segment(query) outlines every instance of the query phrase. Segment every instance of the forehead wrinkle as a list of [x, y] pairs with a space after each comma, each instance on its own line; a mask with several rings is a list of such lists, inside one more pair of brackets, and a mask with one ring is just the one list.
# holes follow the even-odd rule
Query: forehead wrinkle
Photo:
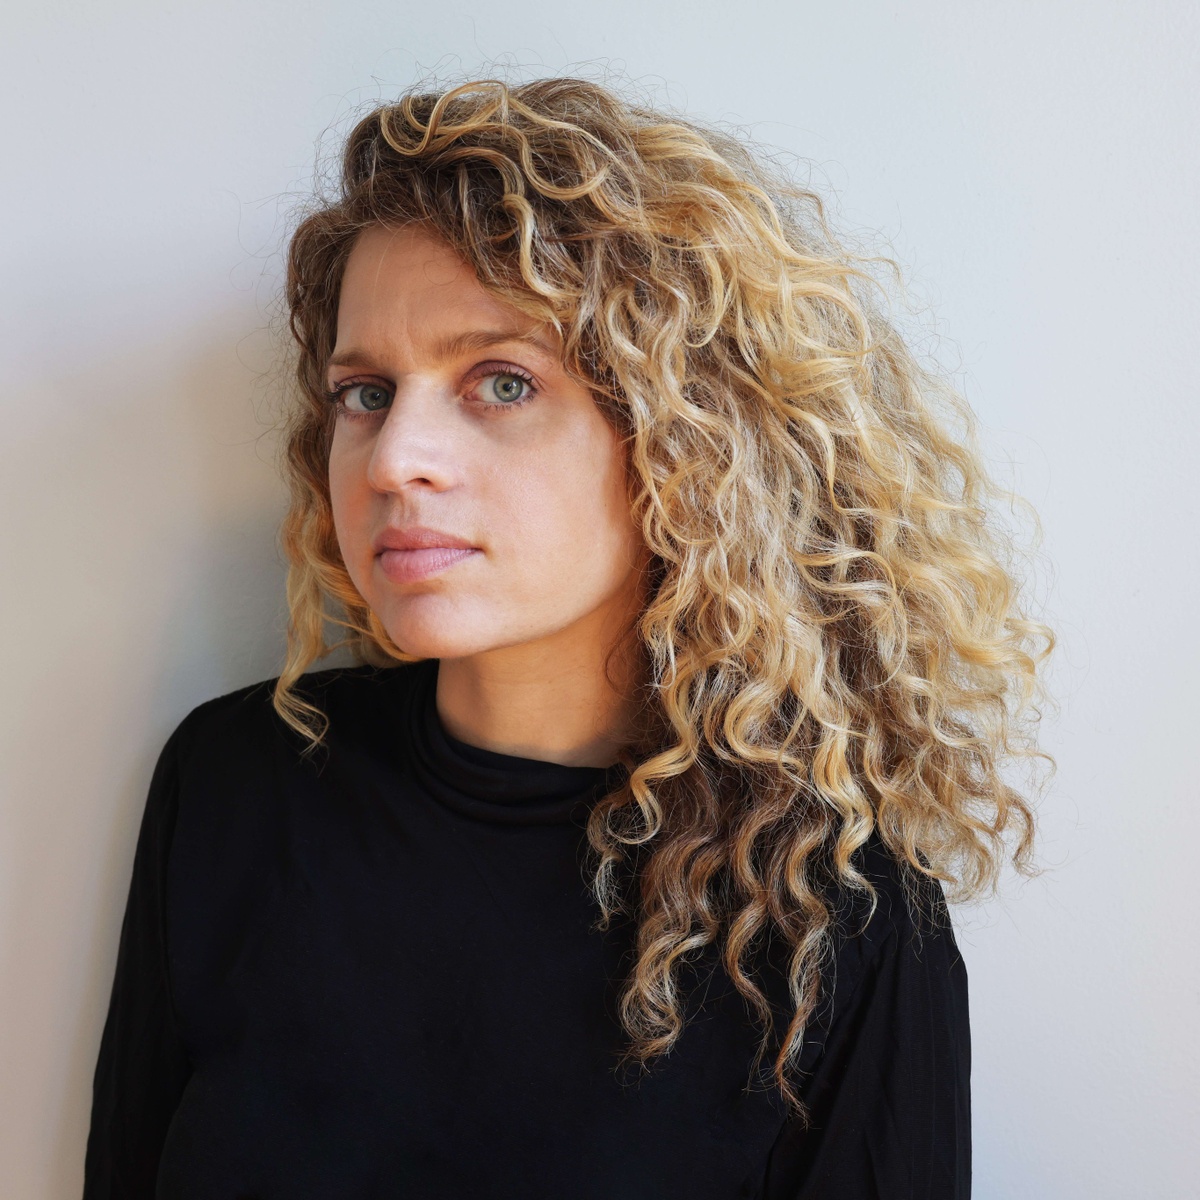
[[[472, 350], [482, 350], [496, 345], [519, 343], [531, 346], [552, 360], [557, 359], [554, 349], [535, 333], [511, 329], [480, 329], [442, 335], [432, 342], [432, 357], [435, 362], [444, 363]], [[377, 356], [368, 350], [353, 347], [345, 351], [335, 354], [328, 360], [328, 367], [355, 366], [373, 363]]]
[[[452, 252], [450, 247], [408, 226], [394, 227], [378, 226], [368, 232], [377, 235], [386, 231], [386, 240], [376, 258], [368, 312], [386, 290], [382, 284], [389, 254], [402, 235], [440, 246], [453, 256], [459, 266], [467, 268], [468, 275], [460, 280], [460, 285], [473, 294], [471, 300], [482, 300], [494, 313], [481, 312], [471, 315], [477, 304], [449, 304], [446, 309], [468, 309], [466, 317], [455, 322], [468, 328], [428, 336], [431, 357], [440, 364], [466, 353], [504, 343], [521, 343], [535, 350], [554, 363], [560, 360], [556, 346], [541, 333], [542, 325], [515, 310], [515, 320], [502, 311], [503, 307], [511, 308], [481, 285], [467, 263]], [[332, 355], [326, 367], [359, 365], [387, 357], [386, 344], [398, 340], [410, 347], [415, 340], [407, 319], [405, 333], [398, 336], [395, 325], [389, 321], [383, 325], [368, 318], [368, 343], [377, 343], [372, 349], [385, 352], [381, 356], [370, 349], [357, 347]], [[427, 279], [432, 256], [423, 255], [422, 272]], [[478, 321], [481, 327], [470, 328], [472, 320]], [[424, 314], [427, 323], [429, 314]]]

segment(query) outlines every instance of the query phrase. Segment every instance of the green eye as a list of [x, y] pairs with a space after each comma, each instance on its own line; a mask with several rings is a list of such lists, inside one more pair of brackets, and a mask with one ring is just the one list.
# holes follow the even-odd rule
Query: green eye
[[494, 396], [505, 404], [521, 399], [523, 389], [527, 386], [527, 382], [521, 377], [510, 374], [498, 374], [493, 376], [492, 391]]
[[378, 383], [360, 383], [342, 392], [342, 404], [351, 413], [378, 413], [380, 409], [388, 407], [391, 402], [391, 392]]
[[365, 388], [361, 390], [362, 402], [362, 407], [369, 409], [373, 412], [378, 408], [386, 408], [391, 398], [384, 388]]

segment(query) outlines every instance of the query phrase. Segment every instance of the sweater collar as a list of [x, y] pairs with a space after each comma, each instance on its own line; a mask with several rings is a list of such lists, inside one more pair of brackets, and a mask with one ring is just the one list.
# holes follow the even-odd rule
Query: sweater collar
[[520, 825], [552, 824], [584, 820], [592, 804], [621, 781], [625, 769], [618, 764], [606, 768], [566, 765], [494, 752], [462, 742], [446, 732], [436, 708], [436, 689], [439, 659], [427, 659], [399, 671], [413, 673], [409, 722], [414, 773], [425, 788], [448, 808], [473, 819]]

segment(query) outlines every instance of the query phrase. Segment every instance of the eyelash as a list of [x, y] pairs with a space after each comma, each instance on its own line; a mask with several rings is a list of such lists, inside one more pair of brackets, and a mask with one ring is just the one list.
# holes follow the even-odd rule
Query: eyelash
[[[527, 394], [517, 401], [488, 403], [482, 401], [482, 407], [493, 410], [497, 409], [507, 411], [524, 406], [539, 395], [540, 391], [527, 371], [512, 364], [490, 363], [483, 365], [487, 368], [468, 381], [473, 386], [492, 376], [507, 375], [519, 378], [525, 382], [528, 389]], [[372, 419], [387, 413], [391, 407], [367, 412], [356, 412], [345, 408], [344, 395], [354, 388], [371, 384], [373, 380], [360, 378], [351, 378], [342, 381], [326, 391], [326, 396], [337, 408], [339, 418], [355, 421]]]

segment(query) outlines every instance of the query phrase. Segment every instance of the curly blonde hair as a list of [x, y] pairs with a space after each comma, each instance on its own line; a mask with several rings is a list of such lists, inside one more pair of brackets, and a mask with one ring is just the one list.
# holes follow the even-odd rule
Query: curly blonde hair
[[287, 295], [300, 387], [285, 446], [292, 501], [282, 532], [289, 563], [289, 650], [274, 694], [277, 712], [316, 746], [326, 730], [323, 714], [296, 690], [303, 671], [328, 651], [327, 626], [336, 625], [364, 663], [414, 661], [390, 639], [349, 578], [333, 530], [327, 468], [333, 413], [322, 378], [334, 344], [340, 276], [356, 235], [372, 225], [419, 225], [452, 245], [492, 293], [559, 332], [565, 367], [585, 382], [629, 449], [632, 508], [653, 558], [648, 600], [635, 632], [646, 666], [644, 735], [623, 754], [628, 778], [592, 808], [588, 826], [601, 928], [620, 910], [636, 914], [636, 958], [619, 1003], [631, 1057], [643, 1064], [672, 1047], [684, 1024], [678, 970], [712, 945], [764, 1031], [757, 1064], [769, 1049], [773, 1015], [751, 965], [765, 935], [785, 939], [792, 1014], [774, 1057], [774, 1081], [802, 1113], [790, 1077], [834, 942], [830, 887], [873, 894], [854, 857], [875, 830], [913, 885], [939, 880], [957, 901], [991, 891], [1006, 860], [1031, 871], [1034, 824], [1030, 801], [1003, 777], [1006, 764], [1050, 759], [1036, 746], [1040, 665], [1055, 639], [1023, 610], [1008, 536], [988, 508], [999, 494], [976, 448], [970, 411], [944, 376], [924, 366], [887, 316], [870, 259], [850, 253], [832, 232], [820, 199], [739, 139], [571, 77], [510, 85], [491, 79], [407, 94], [360, 120], [345, 145], [339, 193], [306, 215], [289, 244]]

